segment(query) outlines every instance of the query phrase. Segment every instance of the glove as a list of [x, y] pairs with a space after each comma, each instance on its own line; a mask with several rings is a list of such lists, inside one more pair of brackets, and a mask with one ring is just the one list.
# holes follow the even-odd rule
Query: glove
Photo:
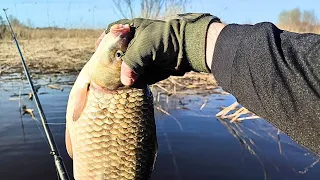
[[109, 25], [108, 29], [106, 31], [108, 34], [110, 27], [114, 24], [130, 24], [134, 35], [122, 59], [135, 73], [144, 78], [144, 79], [148, 84], [152, 84], [167, 78], [172, 75], [177, 76], [181, 76], [192, 70], [198, 72], [210, 72], [210, 70], [206, 64], [205, 49], [206, 51], [206, 37], [209, 24], [213, 22], [221, 22], [218, 18], [209, 14], [180, 14], [174, 18], [167, 21], [145, 19], [139, 18], [128, 20], [130, 19], [123, 19]]

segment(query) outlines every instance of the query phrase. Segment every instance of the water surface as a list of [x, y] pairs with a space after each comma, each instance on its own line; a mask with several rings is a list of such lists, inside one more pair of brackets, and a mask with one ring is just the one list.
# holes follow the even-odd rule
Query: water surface
[[[278, 130], [263, 120], [248, 120], [238, 124], [232, 124], [226, 121], [219, 120], [214, 116], [223, 107], [231, 104], [236, 100], [230, 95], [211, 94], [213, 95], [173, 96], [168, 97], [162, 95], [156, 105], [160, 110], [155, 110], [159, 148], [158, 156], [154, 171], [152, 175], [152, 180], [175, 179], [188, 180], [199, 179], [203, 180], [210, 179], [240, 179], [253, 180], [260, 179], [281, 180], [320, 179], [320, 166], [317, 162], [318, 158], [292, 141], [282, 133], [277, 137]], [[44, 132], [40, 122], [33, 119], [28, 115], [20, 116], [19, 101], [15, 95], [29, 93], [28, 84], [20, 79], [18, 74], [14, 80], [14, 75], [7, 77], [0, 77], [0, 170], [1, 180], [31, 179], [35, 180], [42, 179], [54, 180], [58, 179], [48, 145], [44, 137]], [[39, 91], [39, 97], [44, 109], [50, 127], [70, 175], [72, 175], [72, 161], [67, 155], [64, 143], [65, 119], [65, 113], [68, 96], [74, 77], [60, 77], [50, 76], [35, 81], [36, 85], [42, 85]], [[39, 118], [33, 101], [28, 101], [28, 96], [22, 96], [21, 104], [25, 104], [29, 108], [35, 109], [36, 118]], [[51, 89], [45, 85], [53, 83], [58, 83], [63, 87], [63, 91]], [[206, 100], [206, 105], [201, 111], [200, 108]], [[162, 112], [168, 112], [171, 116]]]

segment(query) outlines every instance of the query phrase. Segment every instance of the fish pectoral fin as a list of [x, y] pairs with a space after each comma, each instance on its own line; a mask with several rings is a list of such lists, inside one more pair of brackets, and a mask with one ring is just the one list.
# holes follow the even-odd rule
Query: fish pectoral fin
[[105, 30], [100, 36], [96, 42], [95, 47], [95, 49], [96, 51], [100, 43], [106, 34]]
[[65, 138], [65, 143], [67, 152], [71, 158], [73, 158], [72, 143], [71, 144], [70, 134], [67, 126], [66, 125]]
[[74, 109], [72, 118], [74, 122], [75, 121], [78, 120], [83, 111], [87, 101], [87, 99], [89, 88], [90, 83], [85, 83], [85, 85], [79, 89], [77, 91], [74, 96], [75, 101], [74, 102]]

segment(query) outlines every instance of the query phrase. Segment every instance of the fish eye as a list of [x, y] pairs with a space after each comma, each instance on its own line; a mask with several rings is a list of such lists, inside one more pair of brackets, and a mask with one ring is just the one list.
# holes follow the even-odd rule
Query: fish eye
[[118, 50], [115, 54], [115, 58], [119, 59], [125, 54], [120, 50]]

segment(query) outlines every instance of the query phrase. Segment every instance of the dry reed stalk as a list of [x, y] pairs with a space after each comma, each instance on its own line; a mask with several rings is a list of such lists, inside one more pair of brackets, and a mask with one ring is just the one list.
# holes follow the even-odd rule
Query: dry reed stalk
[[279, 24], [278, 27], [281, 29], [292, 32], [301, 33], [311, 33], [320, 34], [320, 25], [309, 26], [305, 26], [302, 24], [294, 25], [296, 24], [283, 25]]
[[22, 107], [23, 113], [23, 115], [28, 114], [30, 115], [32, 119], [36, 120], [34, 113], [34, 109], [30, 109], [25, 106], [27, 105], [23, 105]]
[[[13, 28], [15, 32], [17, 38], [21, 40], [32, 39], [54, 38], [86, 38], [90, 37], [91, 38], [95, 38], [99, 37], [99, 36], [103, 30], [101, 29], [74, 29], [54, 28], [32, 28], [21, 26], [14, 26]], [[11, 35], [9, 30], [8, 27], [5, 27], [4, 31], [1, 35], [2, 39], [6, 39], [7, 40], [11, 39]]]
[[50, 87], [49, 88], [62, 91], [65, 89], [61, 87], [62, 86], [50, 84], [46, 86]]
[[31, 91], [28, 96], [28, 98], [31, 102], [33, 99], [33, 93]]
[[[229, 119], [231, 123], [234, 122], [239, 122], [244, 120], [255, 119], [259, 119], [260, 117], [254, 114], [244, 107], [240, 107], [238, 110], [237, 107], [241, 105], [237, 102], [235, 102], [229, 106], [225, 108], [216, 114], [216, 117], [218, 117], [222, 119]], [[234, 111], [232, 110], [236, 110], [235, 112], [228, 115], [227, 115], [230, 111]], [[241, 115], [251, 115], [249, 116], [240, 118]]]
[[268, 179], [268, 175], [264, 164], [261, 158], [254, 149], [256, 146], [254, 142], [250, 137], [249, 139], [237, 124], [227, 122], [219, 118], [218, 119], [221, 123], [228, 131], [233, 137], [239, 141], [240, 145], [247, 149], [249, 153], [256, 157], [258, 161], [261, 165], [264, 175], [264, 180]]
[[203, 104], [201, 105], [200, 110], [202, 110], [206, 105], [208, 101], [209, 100], [205, 99]]

